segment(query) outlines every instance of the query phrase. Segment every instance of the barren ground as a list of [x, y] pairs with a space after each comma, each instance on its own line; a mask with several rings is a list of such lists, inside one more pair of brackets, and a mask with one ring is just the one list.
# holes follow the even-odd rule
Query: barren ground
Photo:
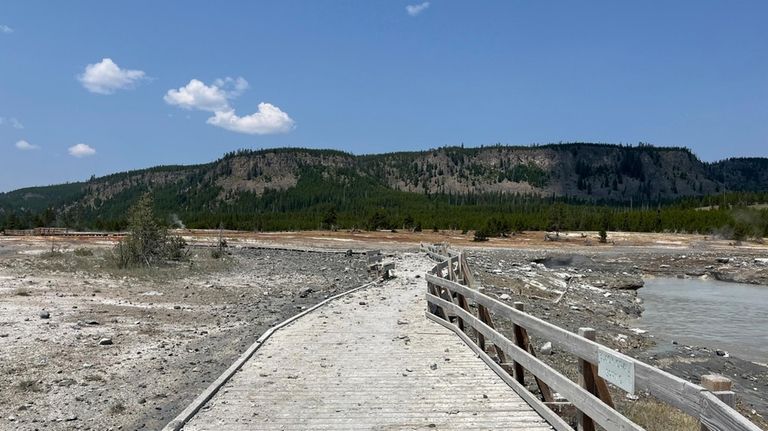
[[[768, 414], [768, 369], [736, 358], [719, 358], [711, 347], [682, 346], [665, 356], [647, 353], [654, 341], [649, 334], [631, 333], [632, 321], [643, 310], [634, 290], [642, 276], [708, 277], [768, 285], [768, 268], [753, 263], [755, 257], [766, 257], [766, 247], [759, 244], [736, 244], [699, 235], [609, 233], [610, 244], [598, 244], [596, 231], [562, 234], [559, 241], [544, 241], [544, 233], [534, 232], [481, 243], [473, 242], [471, 232], [304, 232], [258, 233], [224, 232], [231, 254], [221, 261], [210, 258], [210, 246], [216, 242], [217, 231], [179, 231], [192, 245], [192, 262], [158, 270], [119, 271], [111, 269], [103, 257], [116, 238], [57, 238], [52, 246], [62, 253], [47, 254], [53, 243], [47, 238], [0, 237], [0, 388], [0, 429], [158, 429], [176, 415], [268, 327], [333, 294], [366, 282], [364, 250], [381, 249], [396, 253], [417, 248], [419, 243], [446, 242], [469, 253], [470, 263], [489, 294], [526, 302], [528, 311], [571, 330], [586, 325], [598, 329], [599, 341], [694, 381], [706, 372], [721, 372], [734, 378], [742, 412], [767, 429], [762, 417]], [[562, 369], [574, 369], [574, 360], [556, 352], [547, 358]], [[75, 256], [77, 247], [93, 251], [94, 256]], [[98, 344], [108, 337], [112, 345]], [[716, 260], [728, 255], [727, 264]], [[50, 318], [39, 317], [46, 310]]]
[[[232, 255], [222, 260], [210, 259], [208, 249], [194, 248], [191, 263], [156, 271], [110, 271], [101, 256], [106, 251], [100, 242], [58, 243], [63, 253], [52, 256], [41, 254], [51, 249], [45, 241], [0, 238], [0, 385], [0, 429], [17, 430], [54, 429], [159, 429], [173, 418], [270, 326], [333, 294], [365, 283], [364, 256], [332, 252], [312, 252], [248, 249], [232, 249]], [[96, 255], [76, 257], [71, 249], [85, 245]], [[112, 345], [99, 345], [102, 339], [111, 339]], [[49, 318], [40, 318], [43, 311], [49, 313]]]

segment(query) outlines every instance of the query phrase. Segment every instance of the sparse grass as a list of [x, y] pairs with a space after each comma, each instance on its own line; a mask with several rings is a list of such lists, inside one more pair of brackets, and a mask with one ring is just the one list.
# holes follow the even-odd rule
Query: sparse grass
[[109, 410], [110, 414], [115, 415], [124, 413], [127, 409], [125, 405], [120, 401], [116, 402], [110, 406]]
[[64, 257], [64, 253], [58, 250], [52, 250], [41, 254], [40, 257], [44, 259], [58, 259]]
[[119, 278], [126, 277], [143, 280], [163, 281], [164, 280], [173, 280], [198, 274], [208, 274], [227, 270], [233, 266], [235, 260], [226, 258], [226, 254], [222, 255], [221, 258], [215, 258], [210, 255], [209, 251], [193, 254], [184, 262], [170, 262], [164, 266], [156, 267], [136, 266], [138, 267], [119, 268], [109, 265], [105, 265], [100, 272], [108, 273], [113, 276]]
[[190, 255], [187, 261], [181, 262], [170, 262], [165, 265], [157, 267], [140, 266], [127, 268], [118, 268], [111, 261], [109, 257], [110, 251], [103, 249], [85, 249], [93, 254], [89, 256], [78, 255], [77, 251], [64, 253], [58, 252], [41, 254], [35, 260], [34, 267], [48, 271], [59, 271], [67, 273], [80, 272], [95, 274], [101, 274], [117, 278], [129, 277], [134, 279], [160, 281], [172, 280], [184, 277], [221, 271], [231, 268], [236, 259], [228, 259], [226, 253], [219, 259], [213, 258], [208, 250], [202, 253], [200, 249], [191, 249], [197, 252]]
[[89, 257], [94, 255], [93, 251], [87, 248], [81, 248], [74, 249], [73, 253], [75, 256], [84, 257]]
[[697, 420], [679, 410], [664, 403], [651, 399], [642, 399], [631, 403], [624, 403], [620, 410], [631, 420], [648, 431], [698, 431], [700, 428]]
[[19, 382], [16, 386], [20, 391], [25, 392], [42, 392], [43, 389], [40, 386], [37, 380], [31, 379], [23, 380]]

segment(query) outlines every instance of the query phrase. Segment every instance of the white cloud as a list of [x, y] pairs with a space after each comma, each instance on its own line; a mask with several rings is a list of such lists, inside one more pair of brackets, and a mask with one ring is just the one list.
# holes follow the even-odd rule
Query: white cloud
[[15, 145], [17, 149], [25, 151], [30, 150], [34, 150], [39, 149], [39, 146], [31, 144], [25, 140], [18, 140]]
[[0, 125], [4, 125], [6, 122], [10, 124], [11, 127], [18, 129], [24, 129], [24, 125], [17, 119], [12, 117], [8, 118], [0, 117]]
[[122, 69], [109, 58], [104, 58], [101, 62], [87, 65], [83, 74], [79, 75], [78, 79], [86, 89], [94, 93], [106, 95], [113, 94], [116, 90], [132, 88], [140, 81], [145, 78], [145, 72], [140, 70], [134, 70]]
[[253, 134], [263, 134], [286, 133], [295, 128], [295, 122], [284, 112], [277, 107], [269, 103], [263, 102], [258, 105], [258, 111], [252, 114], [240, 117], [230, 105], [230, 100], [239, 96], [249, 87], [248, 81], [241, 77], [235, 78], [227, 77], [222, 79], [217, 79], [210, 86], [197, 79], [192, 79], [186, 86], [169, 90], [164, 97], [166, 103], [186, 109], [194, 109], [213, 112], [214, 116], [207, 119], [208, 124], [228, 130], [240, 133]]
[[234, 98], [240, 96], [243, 92], [249, 88], [249, 83], [242, 77], [235, 78], [227, 77], [223, 79], [217, 79], [214, 81], [214, 85], [222, 89], [226, 92], [228, 98]]
[[10, 27], [6, 25], [0, 25], [0, 33], [9, 34], [14, 32], [14, 30]]
[[252, 114], [241, 117], [236, 115], [235, 110], [221, 111], [217, 111], [214, 116], [208, 119], [207, 123], [224, 129], [241, 133], [262, 135], [266, 134], [285, 133], [293, 129], [295, 124], [293, 120], [284, 112], [277, 107], [269, 103], [261, 102], [258, 106], [258, 111]]
[[216, 85], [208, 86], [202, 82], [196, 79], [192, 79], [187, 85], [178, 89], [170, 89], [163, 98], [168, 104], [178, 106], [185, 109], [197, 109], [212, 112], [229, 109], [228, 96], [227, 91]]
[[406, 11], [409, 15], [413, 17], [418, 15], [428, 8], [429, 8], [430, 4], [430, 2], [426, 1], [419, 4], [408, 5], [405, 7]]
[[68, 148], [68, 152], [71, 156], [79, 158], [90, 156], [96, 154], [96, 150], [88, 145], [83, 143], [80, 143]]

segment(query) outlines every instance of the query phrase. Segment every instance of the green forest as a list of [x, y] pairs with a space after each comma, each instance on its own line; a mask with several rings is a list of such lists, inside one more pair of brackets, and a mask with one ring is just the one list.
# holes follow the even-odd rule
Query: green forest
[[[122, 230], [126, 228], [128, 210], [143, 194], [150, 191], [155, 212], [170, 226], [183, 226], [189, 228], [223, 228], [252, 231], [274, 231], [324, 229], [390, 229], [428, 230], [440, 229], [479, 230], [490, 237], [526, 230], [557, 231], [573, 230], [658, 232], [662, 231], [713, 234], [736, 239], [768, 237], [768, 209], [759, 205], [768, 202], [768, 192], [736, 192], [635, 205], [588, 201], [565, 197], [544, 197], [537, 195], [489, 193], [475, 194], [422, 194], [394, 190], [383, 185], [371, 176], [360, 175], [352, 169], [335, 169], [331, 172], [321, 167], [303, 167], [297, 185], [283, 190], [267, 190], [260, 195], [243, 191], [220, 200], [221, 189], [212, 184], [194, 188], [189, 187], [190, 181], [203, 181], [199, 178], [150, 189], [146, 184], [128, 188], [108, 201], [93, 204], [51, 205], [44, 208], [28, 207], [22, 210], [6, 205], [0, 212], [0, 229], [20, 229], [44, 226], [66, 227], [78, 230]], [[54, 203], [72, 202], [84, 188], [83, 182], [64, 186], [52, 199]]]

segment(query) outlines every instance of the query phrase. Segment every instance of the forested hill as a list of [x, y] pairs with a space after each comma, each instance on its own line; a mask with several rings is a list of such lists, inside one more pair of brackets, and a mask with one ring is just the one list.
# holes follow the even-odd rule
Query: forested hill
[[497, 146], [476, 148], [448, 147], [426, 151], [357, 156], [339, 151], [290, 148], [229, 153], [213, 163], [190, 166], [164, 166], [110, 175], [80, 183], [28, 188], [0, 194], [0, 228], [25, 224], [75, 224], [80, 226], [107, 228], [119, 226], [129, 206], [144, 192], [153, 191], [156, 209], [167, 215], [172, 213], [186, 222], [204, 226], [214, 222], [215, 214], [227, 214], [228, 219], [252, 218], [257, 215], [326, 210], [331, 207], [342, 211], [354, 204], [357, 211], [369, 212], [375, 209], [407, 202], [443, 200], [452, 205], [470, 204], [481, 205], [525, 200], [558, 198], [574, 203], [648, 206], [681, 198], [719, 195], [727, 191], [768, 192], [768, 158], [729, 159], [710, 164], [700, 161], [690, 150], [682, 148], [575, 143], [525, 147]]

